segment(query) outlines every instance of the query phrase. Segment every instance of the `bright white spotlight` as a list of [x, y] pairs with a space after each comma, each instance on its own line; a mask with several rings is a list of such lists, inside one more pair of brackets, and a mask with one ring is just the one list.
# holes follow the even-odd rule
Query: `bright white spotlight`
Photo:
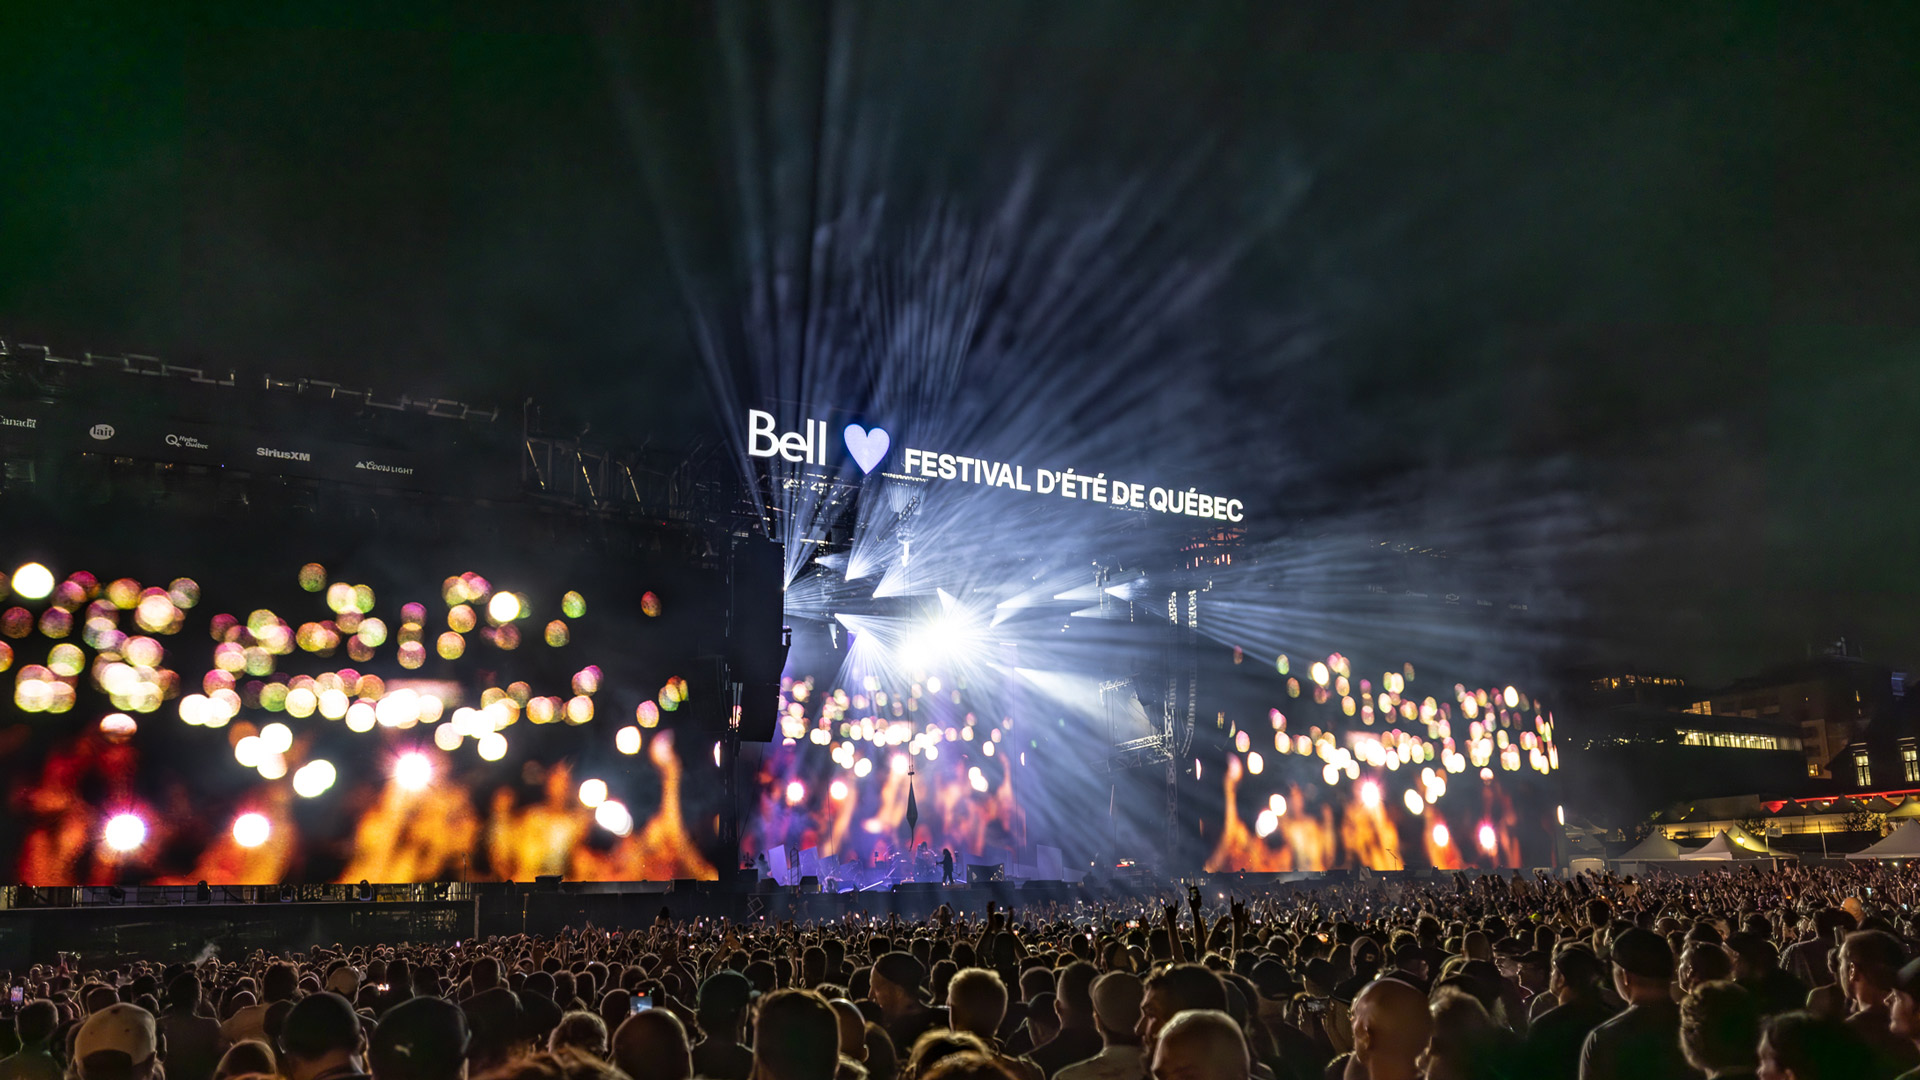
[[1497, 835], [1493, 826], [1489, 823], [1482, 823], [1478, 830], [1478, 839], [1479, 845], [1484, 851], [1493, 852], [1497, 845]]
[[835, 801], [842, 801], [846, 799], [848, 793], [848, 789], [844, 781], [837, 779], [832, 781], [829, 787], [829, 794], [831, 799]]
[[624, 837], [630, 834], [634, 824], [632, 814], [621, 802], [609, 799], [595, 808], [595, 820], [602, 827], [620, 837]]
[[1256, 834], [1263, 838], [1270, 836], [1278, 827], [1278, 816], [1272, 809], [1266, 809], [1259, 812], [1256, 818]]
[[520, 602], [514, 594], [504, 591], [495, 594], [488, 603], [488, 615], [494, 623], [505, 624], [518, 618], [523, 614]]
[[236, 818], [232, 828], [232, 836], [236, 843], [243, 848], [256, 848], [268, 841], [271, 831], [270, 823], [266, 817], [258, 813], [248, 812]]
[[1378, 784], [1370, 780], [1360, 785], [1359, 792], [1361, 803], [1368, 809], [1377, 809], [1381, 804], [1381, 792]]
[[114, 852], [123, 853], [135, 851], [143, 845], [147, 836], [147, 826], [143, 819], [132, 813], [124, 813], [113, 816], [106, 824], [103, 838], [107, 847]]
[[335, 768], [330, 762], [323, 759], [318, 759], [308, 763], [294, 773], [293, 780], [293, 787], [296, 794], [304, 798], [314, 798], [328, 790], [334, 783], [337, 777]]
[[806, 791], [805, 785], [796, 779], [788, 784], [785, 791], [786, 799], [789, 805], [796, 805], [805, 799]]
[[640, 729], [632, 726], [620, 728], [616, 733], [615, 740], [616, 751], [624, 755], [636, 755], [642, 747], [642, 737]]
[[608, 797], [608, 785], [602, 780], [595, 778], [584, 781], [579, 787], [579, 799], [586, 808], [596, 808], [606, 801]]
[[433, 767], [431, 762], [424, 754], [417, 752], [408, 752], [400, 756], [396, 761], [393, 773], [393, 779], [403, 790], [414, 791], [424, 790], [431, 783], [433, 776]]
[[20, 597], [30, 600], [39, 600], [49, 595], [54, 588], [55, 580], [51, 570], [36, 562], [31, 562], [18, 567], [12, 578], [12, 590]]
[[1448, 827], [1443, 823], [1436, 823], [1431, 832], [1432, 841], [1435, 847], [1444, 849], [1450, 845], [1450, 833]]

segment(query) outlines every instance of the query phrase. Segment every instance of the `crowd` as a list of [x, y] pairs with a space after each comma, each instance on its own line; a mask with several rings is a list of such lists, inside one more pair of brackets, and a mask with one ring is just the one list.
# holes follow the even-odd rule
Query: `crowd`
[[689, 1080], [1317, 1080], [1671, 1080], [1757, 1076], [1766, 1080], [1920, 1080], [1920, 873], [1873, 864], [1844, 867], [1727, 869], [1689, 876], [1524, 876], [1352, 882], [1267, 895], [1187, 894], [1168, 901], [940, 913], [921, 922], [851, 915], [827, 924], [673, 920], [664, 909], [648, 928], [359, 948], [317, 947], [301, 955], [135, 962], [107, 968], [81, 960], [7, 974], [11, 1022], [0, 1026], [0, 1080]]

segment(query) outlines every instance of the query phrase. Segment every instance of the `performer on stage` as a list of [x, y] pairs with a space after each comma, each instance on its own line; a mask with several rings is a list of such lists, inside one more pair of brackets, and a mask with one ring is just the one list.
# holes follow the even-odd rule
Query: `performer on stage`
[[942, 885], [950, 885], [955, 884], [954, 873], [955, 862], [953, 853], [950, 848], [943, 848], [941, 863], [943, 877]]

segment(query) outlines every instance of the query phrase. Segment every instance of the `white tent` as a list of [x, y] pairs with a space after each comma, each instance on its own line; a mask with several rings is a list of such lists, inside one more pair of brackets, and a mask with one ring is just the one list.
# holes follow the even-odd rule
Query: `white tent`
[[1700, 848], [1679, 856], [1682, 861], [1729, 861], [1755, 859], [1763, 857], [1761, 853], [1741, 846], [1733, 842], [1726, 831], [1722, 830], [1715, 837]]
[[1790, 853], [1773, 848], [1763, 839], [1735, 823], [1725, 830], [1725, 834], [1733, 844], [1747, 851], [1772, 857], [1787, 858], [1795, 857]]
[[1682, 857], [1683, 849], [1676, 843], [1656, 830], [1628, 851], [1614, 858], [1613, 862], [1640, 862], [1672, 860]]
[[1891, 834], [1865, 850], [1846, 856], [1852, 859], [1920, 859], [1920, 821], [1908, 820], [1898, 826]]

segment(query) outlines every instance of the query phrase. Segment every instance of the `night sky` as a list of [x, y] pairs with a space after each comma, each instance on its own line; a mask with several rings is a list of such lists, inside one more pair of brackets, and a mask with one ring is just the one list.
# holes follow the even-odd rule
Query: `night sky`
[[1113, 279], [1185, 258], [1217, 274], [1183, 332], [1207, 337], [1203, 367], [1087, 369], [1086, 379], [1153, 388], [1178, 383], [1187, 427], [1233, 438], [1235, 453], [1199, 455], [1267, 502], [1263, 541], [1364, 527], [1468, 556], [1491, 552], [1559, 624], [1541, 651], [1555, 662], [1626, 660], [1712, 683], [1846, 634], [1877, 660], [1920, 662], [1920, 500], [1912, 486], [1920, 427], [1920, 8], [1886, 3], [1690, 5], [1031, 4], [542, 6], [542, 15], [399, 3], [355, 19], [326, 3], [183, 19], [138, 6], [76, 8], [26, 26], [7, 14], [0, 100], [0, 338], [340, 382], [508, 407], [533, 397], [549, 420], [615, 443], [685, 445], [733, 422], [697, 329], [752, 324], [747, 251], [765, 234], [806, 247], [790, 193], [827, 177], [886, 197], [871, 237], [881, 251], [931, 218], [984, 219], [1027, 177], [1042, 221], [1095, 192], [1142, 190], [1143, 243], [1113, 256]]

